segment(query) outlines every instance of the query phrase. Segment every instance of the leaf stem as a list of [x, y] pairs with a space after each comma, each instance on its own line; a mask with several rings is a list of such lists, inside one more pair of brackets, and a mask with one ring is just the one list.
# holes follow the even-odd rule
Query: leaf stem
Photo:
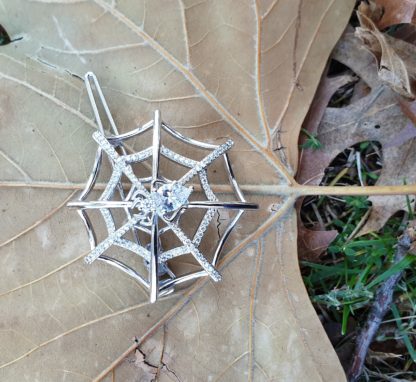
[[366, 186], [362, 187], [356, 186], [312, 186], [295, 184], [295, 185], [286, 188], [291, 189], [291, 193], [299, 194], [299, 196], [318, 195], [341, 195], [348, 196], [371, 195], [416, 195], [416, 185], [383, 186]]
[[[380, 186], [318, 186], [302, 185], [295, 183], [292, 185], [264, 185], [246, 184], [240, 185], [241, 189], [249, 194], [260, 194], [281, 196], [285, 197], [292, 196], [299, 197], [313, 195], [341, 195], [345, 196], [374, 195], [416, 195], [416, 185]], [[0, 183], [0, 189], [5, 188], [36, 188], [78, 190], [83, 189], [84, 183], [50, 182], [18, 182], [4, 181]], [[223, 193], [229, 193], [233, 192], [231, 186], [226, 184], [212, 184], [212, 188], [214, 192]], [[101, 190], [105, 188], [105, 183], [97, 183], [94, 189]], [[200, 191], [200, 185], [196, 184], [194, 186], [196, 191]], [[130, 187], [127, 183], [125, 187]]]

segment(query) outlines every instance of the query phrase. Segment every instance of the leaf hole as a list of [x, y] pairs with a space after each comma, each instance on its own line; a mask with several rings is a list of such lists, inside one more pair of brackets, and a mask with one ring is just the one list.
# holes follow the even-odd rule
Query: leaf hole
[[[350, 68], [342, 63], [332, 58], [328, 70], [328, 80], [333, 80], [335, 81], [340, 80], [344, 77], [344, 85], [340, 86], [333, 94], [330, 99], [328, 106], [334, 108], [341, 108], [349, 105], [364, 97], [370, 93], [371, 89], [369, 85]], [[345, 83], [346, 79], [348, 83]]]
[[[382, 145], [377, 141], [363, 141], [345, 149], [334, 158], [324, 172], [324, 176], [319, 184], [322, 186], [371, 186], [376, 183], [381, 173], [382, 167]], [[371, 203], [367, 197], [327, 196], [312, 196], [304, 199], [300, 212], [301, 219], [305, 227], [314, 230], [331, 230], [335, 229], [340, 232], [344, 230], [346, 222], [353, 224], [347, 219], [361, 219], [371, 207]]]
[[23, 39], [23, 37], [18, 37], [14, 39], [11, 39], [6, 29], [0, 24], [0, 46], [7, 45], [13, 42], [18, 41]]
[[0, 45], [6, 45], [10, 43], [11, 41], [10, 37], [5, 28], [1, 25], [0, 26]]

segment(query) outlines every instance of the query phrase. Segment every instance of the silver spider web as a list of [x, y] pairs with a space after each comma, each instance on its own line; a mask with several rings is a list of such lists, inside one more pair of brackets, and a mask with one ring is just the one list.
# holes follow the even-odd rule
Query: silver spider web
[[[90, 72], [84, 76], [88, 94], [99, 130], [93, 133], [93, 139], [97, 142], [98, 146], [92, 171], [85, 187], [77, 200], [67, 205], [71, 207], [76, 207], [87, 229], [91, 248], [91, 252], [84, 258], [89, 265], [96, 260], [101, 260], [125, 272], [134, 278], [150, 292], [150, 301], [155, 302], [158, 297], [171, 293], [176, 285], [208, 274], [216, 282], [222, 278], [215, 268], [226, 240], [245, 209], [256, 209], [257, 205], [246, 202], [242, 193], [235, 179], [227, 152], [234, 144], [230, 139], [220, 145], [209, 144], [186, 137], [162, 122], [159, 111], [155, 111], [153, 120], [125, 134], [119, 134], [95, 75]], [[208, 261], [198, 248], [215, 214], [218, 209], [233, 209], [238, 211], [218, 241], [212, 260]], [[219, 157], [223, 159], [230, 183], [238, 200], [234, 202], [219, 202], [208, 181], [207, 172], [208, 166]], [[166, 132], [183, 143], [210, 151], [202, 160], [194, 160], [165, 147], [161, 142], [161, 131]], [[141, 257], [148, 268], [148, 276], [143, 276], [131, 267], [121, 261], [104, 254], [111, 246], [117, 246], [128, 250]], [[183, 275], [177, 275], [169, 268], [168, 261], [176, 257], [191, 254], [203, 269]], [[104, 153], [112, 166], [112, 174], [104, 190], [97, 200], [86, 200], [93, 189], [100, 171]], [[180, 218], [185, 211], [193, 208], [205, 209], [206, 211], [193, 236], [189, 237], [180, 226]], [[177, 180], [170, 180], [160, 175], [159, 166], [161, 156], [187, 169], [186, 173]], [[138, 152], [128, 153], [125, 144], [126, 140], [139, 136], [151, 129], [153, 130], [152, 146]], [[95, 231], [86, 210], [98, 209], [104, 220], [108, 236], [98, 244]], [[188, 201], [193, 189], [187, 185], [194, 177], [198, 177], [207, 201]], [[168, 250], [162, 250], [159, 237], [170, 230], [182, 244]], [[132, 166], [152, 158], [152, 177], [137, 177]], [[112, 130], [112, 134], [106, 134], [98, 110], [90, 80], [92, 81]], [[127, 220], [118, 228], [112, 212], [113, 209], [123, 210]], [[150, 243], [146, 245], [140, 240], [139, 231], [150, 236]], [[123, 176], [129, 180], [129, 190], [122, 181]], [[125, 238], [129, 232], [133, 240]], [[164, 223], [162, 229], [159, 223]]]

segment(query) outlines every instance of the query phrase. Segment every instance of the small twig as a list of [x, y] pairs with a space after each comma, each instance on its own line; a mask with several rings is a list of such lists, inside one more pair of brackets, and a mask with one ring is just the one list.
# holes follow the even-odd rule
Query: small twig
[[[394, 289], [403, 274], [403, 270], [394, 274], [384, 281], [379, 287], [376, 292], [374, 302], [368, 316], [365, 324], [357, 339], [355, 348], [352, 359], [352, 363], [348, 374], [350, 382], [354, 382], [358, 380], [363, 371], [364, 362], [370, 345], [374, 337], [377, 332], [384, 317], [390, 308], [392, 302]], [[397, 263], [405, 257], [411, 247], [414, 238], [411, 229], [407, 229], [398, 241], [395, 254], [394, 263]]]
[[[410, 320], [416, 318], [416, 315], [408, 315], [410, 316], [405, 316], [403, 317], [402, 315], [401, 320]], [[396, 318], [392, 318], [394, 319], [385, 320], [381, 323], [385, 323], [396, 322], [397, 320]]]
[[322, 218], [319, 212], [318, 208], [314, 202], [312, 205], [311, 205], [314, 212], [319, 223], [320, 228], [321, 227], [324, 227], [324, 223]]
[[394, 382], [412, 382], [412, 381], [405, 379], [401, 379], [403, 378], [398, 379], [393, 377], [387, 376], [389, 375], [379, 373], [368, 369], [366, 369], [366, 372], [371, 376], [377, 377], [380, 378], [381, 381]]
[[[341, 213], [337, 218], [340, 219], [344, 218], [344, 217], [349, 215], [354, 209], [352, 208], [349, 209]], [[330, 222], [326, 224], [325, 223], [325, 228], [326, 228], [332, 224], [334, 222]]]
[[370, 207], [362, 217], [359, 222], [351, 233], [346, 240], [345, 244], [350, 242], [357, 234], [361, 229], [366, 222], [371, 212], [371, 208]]
[[358, 175], [360, 183], [360, 184], [362, 187], [365, 186], [364, 181], [363, 183], [362, 171], [361, 158], [361, 154], [358, 150], [355, 155], [357, 168]]

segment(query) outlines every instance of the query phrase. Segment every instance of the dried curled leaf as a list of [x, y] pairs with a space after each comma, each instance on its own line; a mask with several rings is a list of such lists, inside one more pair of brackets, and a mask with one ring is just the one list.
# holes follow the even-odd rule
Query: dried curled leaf
[[[139, 344], [146, 362], [151, 347], [157, 354], [150, 364], [158, 368], [158, 379], [203, 380], [277, 380], [344, 381], [343, 371], [311, 305], [301, 279], [296, 256], [296, 219], [293, 208], [294, 199], [276, 191], [290, 187], [291, 174], [277, 155], [281, 151], [296, 166], [298, 130], [308, 108], [328, 56], [349, 17], [355, 1], [331, 2], [264, 1], [259, 3], [228, 1], [112, 1], [16, 0], [0, 6], [1, 18], [11, 35], [23, 36], [22, 40], [0, 48], [0, 114], [0, 188], [4, 217], [0, 232], [0, 310], [2, 314], [0, 379], [6, 381], [42, 380], [47, 381], [134, 380], [138, 375], [137, 365], [126, 360], [116, 370], [114, 360], [123, 360], [127, 350]], [[95, 144], [91, 138], [95, 125], [80, 76], [90, 69], [97, 73], [121, 133], [149, 120], [155, 107], [161, 109], [164, 119], [188, 136], [216, 143], [231, 137], [236, 144], [231, 156], [235, 172], [249, 199], [260, 204], [262, 210], [243, 219], [228, 244], [220, 269], [225, 279], [218, 285], [204, 279], [183, 292], [150, 306], [145, 293], [133, 280], [101, 263], [87, 268], [81, 260], [88, 250], [88, 240], [76, 214], [62, 206], [85, 181], [94, 159]], [[273, 149], [281, 126], [285, 129], [286, 149], [275, 153]], [[220, 193], [226, 180], [219, 170], [210, 179]], [[133, 148], [143, 148], [143, 141], [134, 141]], [[185, 261], [175, 264], [181, 267], [194, 267]], [[214, 228], [210, 238], [216, 239]]]
[[381, 81], [389, 85], [396, 92], [405, 97], [412, 99], [416, 98], [416, 69], [415, 65], [416, 51], [416, 46], [397, 39], [379, 31], [373, 21], [363, 13], [357, 12], [361, 27], [356, 28], [356, 36], [360, 38], [376, 59], [378, 64], [378, 75]]

